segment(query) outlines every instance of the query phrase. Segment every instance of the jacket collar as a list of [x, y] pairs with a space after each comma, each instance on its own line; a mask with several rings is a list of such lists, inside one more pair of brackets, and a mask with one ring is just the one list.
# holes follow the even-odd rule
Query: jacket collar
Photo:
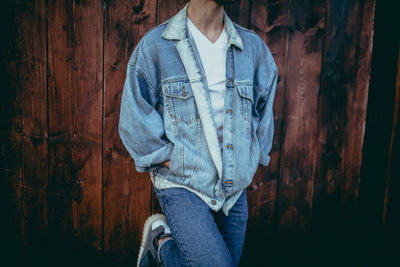
[[[187, 10], [189, 3], [189, 1], [176, 15], [171, 18], [161, 36], [166, 39], [173, 40], [181, 40], [187, 37]], [[224, 16], [225, 26], [228, 38], [229, 45], [233, 44], [242, 50], [243, 46], [242, 40], [234, 26], [232, 22], [224, 9]]]

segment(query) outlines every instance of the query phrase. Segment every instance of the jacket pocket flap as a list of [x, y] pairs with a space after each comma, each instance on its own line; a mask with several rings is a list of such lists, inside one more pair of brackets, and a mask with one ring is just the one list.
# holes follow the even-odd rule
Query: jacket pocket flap
[[193, 96], [193, 93], [189, 82], [176, 82], [172, 83], [166, 84], [162, 86], [164, 95], [168, 96], [185, 100]]
[[254, 103], [253, 96], [253, 86], [249, 85], [238, 85], [237, 87], [239, 95], [244, 98], [245, 98], [249, 99], [252, 103], [252, 104]]

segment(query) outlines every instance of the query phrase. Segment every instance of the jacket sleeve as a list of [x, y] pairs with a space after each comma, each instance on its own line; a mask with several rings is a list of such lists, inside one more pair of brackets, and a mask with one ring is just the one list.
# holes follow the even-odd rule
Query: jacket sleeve
[[173, 149], [173, 144], [166, 138], [163, 119], [160, 114], [156, 111], [155, 106], [157, 101], [156, 92], [142, 71], [133, 65], [128, 64], [127, 73], [122, 96], [118, 129], [120, 138], [129, 153], [134, 160], [136, 170], [139, 172], [148, 172], [160, 166], [164, 161], [169, 160]]
[[256, 73], [256, 83], [261, 91], [256, 105], [257, 112], [259, 116], [259, 124], [256, 132], [260, 148], [260, 154], [259, 165], [264, 166], [268, 166], [270, 162], [270, 158], [269, 154], [272, 147], [274, 132], [274, 124], [273, 105], [276, 89], [278, 78], [278, 70], [271, 54], [266, 44], [262, 40], [262, 48], [263, 55], [259, 57], [260, 61]]

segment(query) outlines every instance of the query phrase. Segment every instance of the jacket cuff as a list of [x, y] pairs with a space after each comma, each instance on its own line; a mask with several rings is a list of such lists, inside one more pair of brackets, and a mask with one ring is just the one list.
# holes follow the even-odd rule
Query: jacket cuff
[[168, 160], [170, 160], [173, 148], [173, 142], [172, 144], [171, 142], [166, 144], [166, 145], [155, 151], [140, 158], [135, 161], [135, 167], [138, 172], [148, 172], [155, 168], [158, 168], [160, 164]]
[[268, 154], [260, 153], [260, 156], [259, 165], [264, 166], [269, 166], [270, 160], [270, 156]]

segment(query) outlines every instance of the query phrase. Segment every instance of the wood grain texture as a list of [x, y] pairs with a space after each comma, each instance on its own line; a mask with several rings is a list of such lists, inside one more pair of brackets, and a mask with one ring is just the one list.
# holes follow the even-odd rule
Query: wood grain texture
[[[398, 11], [391, 6], [379, 1], [375, 1], [374, 24], [370, 80], [368, 91], [367, 113], [365, 127], [365, 132], [363, 137], [362, 162], [360, 176], [359, 195], [357, 201], [357, 217], [358, 223], [357, 227], [360, 238], [360, 249], [370, 257], [361, 261], [365, 265], [376, 265], [387, 266], [399, 261], [397, 255], [399, 250], [400, 238], [398, 234], [400, 230], [399, 194], [398, 179], [399, 168], [398, 139], [396, 126], [399, 122], [397, 115], [398, 109], [398, 89], [396, 89], [396, 78], [398, 74], [398, 61], [400, 45], [400, 38], [397, 27], [387, 27], [387, 25], [396, 24], [398, 20]], [[385, 205], [385, 197], [389, 201]]]
[[83, 259], [94, 260], [101, 249], [102, 225], [102, 94], [103, 15], [101, 1], [69, 1], [49, 1], [48, 6], [48, 41], [49, 101], [48, 112], [49, 120], [49, 222], [50, 239], [49, 245], [55, 255], [60, 255], [67, 263], [71, 254], [77, 254]]
[[140, 243], [144, 222], [150, 214], [151, 200], [151, 181], [148, 173], [136, 173], [133, 160], [124, 147], [118, 133], [118, 127], [121, 97], [126, 76], [127, 64], [132, 52], [141, 38], [148, 30], [156, 25], [156, 1], [137, 1], [119, 0], [117, 1], [108, 1], [105, 7], [105, 15], [106, 21], [104, 47], [104, 170], [103, 198], [104, 204], [104, 253], [107, 258], [107, 262], [114, 263], [118, 261], [135, 263]]
[[189, 0], [157, 0], [158, 10], [157, 20], [157, 24], [161, 24], [167, 20], [168, 19], [174, 16], [178, 11], [182, 9]]
[[250, 9], [249, 11], [251, 0], [239, 0], [241, 1], [236, 1], [232, 4], [227, 4], [224, 8], [224, 9], [228, 15], [231, 20], [248, 29]]
[[365, 125], [366, 109], [368, 90], [372, 41], [373, 21], [373, 1], [366, 1], [362, 6], [360, 1], [331, 1], [328, 9], [327, 28], [325, 36], [324, 55], [321, 77], [321, 90], [319, 95], [318, 122], [318, 135], [316, 149], [316, 167], [314, 177], [313, 204], [313, 218], [318, 225], [337, 226], [347, 218], [353, 218], [357, 203], [364, 129]]
[[284, 108], [281, 151], [279, 175], [279, 199], [276, 213], [278, 225], [277, 233], [281, 235], [294, 234], [307, 231], [311, 209], [313, 186], [313, 178], [315, 163], [314, 147], [316, 142], [318, 98], [320, 87], [320, 78], [323, 42], [325, 26], [325, 17], [326, 9], [325, 2], [320, 0], [301, 1], [291, 1], [290, 14], [286, 67], [286, 87]]
[[246, 264], [244, 265], [261, 266], [262, 262], [260, 262], [257, 256], [265, 250], [272, 251], [274, 242], [271, 241], [275, 234], [276, 224], [275, 216], [279, 173], [280, 146], [281, 146], [283, 114], [285, 105], [285, 87], [287, 48], [287, 42], [289, 19], [289, 11], [290, 1], [268, 1], [256, 0], [250, 2], [249, 24], [248, 28], [256, 32], [264, 41], [268, 46], [273, 56], [278, 69], [278, 80], [273, 108], [274, 112], [274, 138], [270, 154], [271, 158], [270, 166], [258, 168], [253, 181], [247, 190], [248, 196], [248, 202], [250, 218], [248, 223], [246, 241], [246, 249], [243, 256]]
[[0, 184], [0, 206], [2, 214], [0, 222], [0, 233], [2, 241], [0, 246], [2, 258], [5, 263], [9, 259], [16, 264], [21, 264], [22, 257], [31, 258], [37, 253], [46, 248], [47, 210], [47, 203], [46, 194], [48, 182], [47, 159], [47, 133], [46, 48], [46, 8], [45, 1], [22, 1], [14, 2], [8, 1], [2, 6], [1, 17], [3, 27], [1, 35], [1, 76], [2, 86], [0, 91], [1, 111], [0, 143], [1, 147], [0, 162], [1, 169]]
[[[315, 166], [313, 195], [312, 226], [317, 240], [328, 239], [332, 241], [326, 246], [330, 250], [337, 250], [339, 254], [355, 248], [358, 239], [355, 218], [357, 206], [363, 139], [365, 123], [371, 56], [373, 21], [373, 11], [374, 1], [329, 1], [321, 78], [321, 87], [318, 100], [318, 131], [315, 155], [316, 159]], [[340, 240], [347, 239], [345, 244]], [[332, 229], [328, 233], [326, 229]]]

